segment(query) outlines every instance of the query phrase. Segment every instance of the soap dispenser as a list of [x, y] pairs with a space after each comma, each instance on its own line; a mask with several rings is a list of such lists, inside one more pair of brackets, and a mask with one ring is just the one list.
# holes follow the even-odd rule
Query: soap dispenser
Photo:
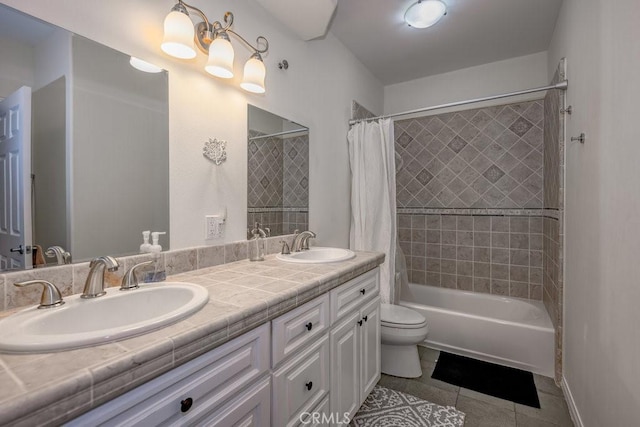
[[151, 252], [151, 244], [149, 243], [149, 239], [151, 232], [149, 231], [144, 231], [142, 232], [143, 238], [143, 244], [140, 245], [140, 253], [147, 253]]
[[150, 252], [154, 254], [158, 254], [162, 251], [162, 247], [159, 243], [159, 236], [162, 235], [166, 234], [166, 232], [153, 232], [151, 233], [152, 239], [152, 244], [150, 247]]
[[249, 261], [263, 261], [265, 252], [265, 241], [266, 233], [260, 228], [260, 224], [256, 222], [254, 228], [250, 232], [252, 236], [249, 241]]

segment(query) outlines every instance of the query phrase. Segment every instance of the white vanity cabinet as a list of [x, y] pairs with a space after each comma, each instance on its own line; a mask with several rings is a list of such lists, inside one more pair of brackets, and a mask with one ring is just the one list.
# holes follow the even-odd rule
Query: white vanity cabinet
[[331, 291], [330, 295], [333, 325], [330, 334], [331, 360], [331, 381], [330, 406], [332, 414], [346, 414], [352, 418], [380, 378], [380, 305], [378, 268]]
[[189, 426], [254, 426], [258, 427], [323, 426], [344, 421], [346, 412], [352, 418], [380, 377], [380, 346], [379, 269], [376, 268], [226, 343], [71, 421], [68, 426], [139, 426], [162, 425]]

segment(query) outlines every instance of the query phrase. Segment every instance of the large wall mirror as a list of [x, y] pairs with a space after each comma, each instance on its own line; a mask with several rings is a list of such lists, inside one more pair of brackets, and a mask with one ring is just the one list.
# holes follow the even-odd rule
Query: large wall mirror
[[309, 171], [309, 128], [254, 106], [248, 105], [248, 202], [247, 225], [248, 231], [254, 228], [256, 221], [263, 228], [269, 228], [272, 236], [292, 233], [297, 229], [301, 231], [308, 230]]
[[[43, 256], [47, 249], [58, 246], [68, 252], [73, 262], [85, 261], [101, 255], [121, 256], [138, 252], [143, 230], [169, 231], [169, 189], [168, 76], [164, 69], [152, 74], [131, 67], [129, 56], [0, 4], [0, 270], [48, 266], [65, 261], [59, 256]], [[169, 248], [168, 233], [161, 243]]]

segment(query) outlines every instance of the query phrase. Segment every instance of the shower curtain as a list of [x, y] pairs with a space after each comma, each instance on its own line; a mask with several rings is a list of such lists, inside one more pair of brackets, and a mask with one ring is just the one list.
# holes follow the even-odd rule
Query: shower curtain
[[354, 125], [348, 133], [349, 158], [352, 175], [351, 198], [352, 215], [350, 237], [351, 248], [355, 250], [385, 252], [385, 262], [381, 265], [380, 288], [382, 303], [394, 303], [396, 299], [395, 282], [396, 238], [396, 197], [394, 140], [392, 120], [387, 119], [376, 122], [360, 122]]

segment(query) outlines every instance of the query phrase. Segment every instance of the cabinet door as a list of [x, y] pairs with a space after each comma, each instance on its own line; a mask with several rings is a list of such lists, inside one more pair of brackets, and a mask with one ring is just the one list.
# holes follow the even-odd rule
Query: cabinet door
[[381, 347], [380, 303], [380, 297], [378, 297], [361, 308], [360, 314], [363, 322], [360, 334], [360, 345], [361, 353], [360, 360], [361, 364], [360, 367], [361, 389], [360, 402], [364, 402], [366, 398], [380, 379]]
[[363, 326], [359, 326], [360, 312], [355, 312], [333, 328], [330, 334], [331, 358], [331, 387], [330, 392], [331, 412], [343, 415], [347, 412], [349, 419], [354, 416], [360, 405], [360, 356], [359, 352], [360, 342], [360, 330]]
[[328, 392], [330, 384], [329, 367], [329, 342], [326, 334], [318, 342], [293, 357], [282, 365], [277, 371], [273, 372], [273, 397], [272, 424], [279, 427], [295, 425], [301, 420], [301, 415], [316, 406]]

